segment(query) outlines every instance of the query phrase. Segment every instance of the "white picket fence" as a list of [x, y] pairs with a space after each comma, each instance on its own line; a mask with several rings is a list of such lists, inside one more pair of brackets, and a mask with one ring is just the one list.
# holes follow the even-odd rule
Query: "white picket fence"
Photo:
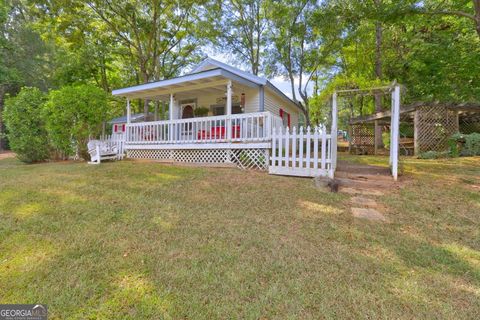
[[279, 127], [275, 128], [272, 133], [272, 152], [270, 160], [269, 173], [273, 174], [297, 176], [328, 176], [333, 178], [334, 170], [332, 163], [332, 143], [331, 134], [327, 134], [327, 129], [323, 126], [311, 128], [307, 126], [306, 130], [302, 127], [298, 128], [293, 127], [292, 129]]

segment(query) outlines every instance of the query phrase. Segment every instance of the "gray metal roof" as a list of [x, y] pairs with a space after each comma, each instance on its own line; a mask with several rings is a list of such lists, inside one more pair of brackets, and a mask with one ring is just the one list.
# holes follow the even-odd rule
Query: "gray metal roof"
[[[207, 58], [199, 64], [188, 74], [174, 78], [157, 81], [129, 87], [113, 90], [112, 94], [117, 96], [130, 97], [141, 94], [145, 95], [152, 94], [157, 90], [171, 86], [175, 87], [177, 85], [191, 81], [196, 81], [214, 77], [220, 77], [230, 79], [251, 87], [262, 86], [269, 88], [285, 100], [295, 105], [300, 109], [303, 110], [299, 103], [294, 101], [279, 89], [266, 79], [252, 74], [221, 62], [211, 58]], [[213, 66], [214, 68], [204, 69], [209, 66]]]
[[[119, 117], [109, 120], [111, 121], [108, 121], [109, 124], [113, 124], [126, 123], [127, 121], [127, 115]], [[132, 114], [131, 117], [131, 122], [142, 122], [144, 119], [144, 113], [138, 113], [136, 114]], [[151, 112], [148, 117], [153, 116], [153, 115]]]

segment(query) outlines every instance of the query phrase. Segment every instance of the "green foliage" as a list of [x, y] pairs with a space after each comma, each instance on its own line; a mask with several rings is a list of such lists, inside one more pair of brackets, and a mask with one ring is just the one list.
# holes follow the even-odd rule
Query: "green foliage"
[[420, 153], [418, 157], [420, 159], [433, 159], [446, 158], [450, 156], [450, 155], [449, 151], [437, 152], [439, 151], [428, 151], [426, 152]]
[[388, 132], [383, 132], [382, 135], [382, 141], [384, 146], [387, 150], [390, 149], [390, 133]]
[[194, 109], [194, 115], [197, 117], [203, 117], [208, 115], [209, 111], [210, 110], [206, 107], [199, 107]]
[[452, 156], [475, 156], [480, 155], [480, 133], [462, 134], [456, 132], [449, 140], [449, 145]]
[[24, 87], [16, 97], [8, 98], [5, 103], [5, 108], [3, 115], [8, 132], [7, 135], [11, 148], [17, 155], [20, 160], [27, 163], [42, 161], [48, 159], [50, 153], [50, 149], [42, 111], [42, 106], [46, 99], [46, 95], [36, 88]]
[[63, 87], [59, 90], [54, 90], [50, 92], [45, 108], [45, 113], [47, 121], [47, 129], [53, 145], [65, 156], [73, 155], [76, 147], [81, 157], [88, 160], [88, 154], [86, 148], [86, 144], [90, 136], [97, 136], [101, 133], [102, 123], [106, 120], [109, 109], [106, 93], [96, 86], [83, 84]]

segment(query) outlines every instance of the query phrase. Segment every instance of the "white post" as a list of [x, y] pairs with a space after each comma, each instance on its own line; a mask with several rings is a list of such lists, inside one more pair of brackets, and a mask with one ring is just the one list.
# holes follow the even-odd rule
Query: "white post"
[[131, 110], [130, 101], [127, 97], [127, 124], [130, 124], [131, 122]]
[[226, 108], [227, 122], [226, 120], [227, 132], [227, 140], [231, 142], [232, 133], [232, 129], [231, 120], [229, 116], [231, 116], [232, 112], [232, 82], [228, 80], [227, 87], [227, 91], [226, 96], [227, 94]]
[[392, 113], [393, 120], [392, 131], [392, 138], [391, 144], [392, 154], [392, 174], [395, 181], [397, 181], [398, 175], [399, 143], [399, 129], [400, 107], [400, 86], [396, 85], [394, 89], [394, 101]]
[[125, 135], [125, 140], [129, 142], [130, 136], [129, 132], [130, 130], [129, 124], [131, 123], [131, 110], [130, 101], [127, 97], [127, 123], [125, 129], [126, 130]]
[[[174, 120], [174, 95], [172, 94], [170, 94], [169, 111], [169, 119], [170, 121]], [[174, 140], [174, 132], [175, 128], [173, 123], [171, 123], [168, 125], [169, 135], [169, 140], [172, 141]]]
[[172, 94], [170, 94], [169, 112], [169, 120], [174, 120], [174, 95]]
[[226, 115], [231, 115], [232, 113], [232, 82], [230, 81], [228, 81], [227, 86], [227, 94], [226, 92], [227, 97], [226, 108]]
[[338, 118], [337, 111], [337, 92], [334, 92], [332, 98], [332, 115], [331, 136], [331, 171], [329, 175], [331, 179], [332, 177], [333, 179], [334, 175], [337, 163], [337, 116]]

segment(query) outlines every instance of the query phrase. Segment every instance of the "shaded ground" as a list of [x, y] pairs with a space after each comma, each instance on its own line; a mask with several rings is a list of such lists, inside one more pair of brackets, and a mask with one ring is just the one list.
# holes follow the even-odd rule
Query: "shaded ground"
[[[414, 178], [408, 187], [377, 197], [390, 223], [377, 223], [354, 219], [349, 211], [351, 195], [327, 193], [316, 188], [310, 179], [292, 178], [228, 169], [178, 167], [152, 163], [137, 163], [126, 161], [90, 166], [83, 163], [59, 163], [24, 165], [13, 159], [0, 160], [0, 303], [47, 303], [51, 318], [211, 319], [216, 318], [396, 318], [421, 318], [480, 318], [480, 158], [451, 160], [407, 160], [403, 165], [405, 172]], [[384, 163], [384, 159], [356, 156], [355, 161], [370, 163]]]
[[8, 151], [0, 151], [0, 160], [10, 158], [14, 158], [15, 156], [16, 155], [12, 152]]

